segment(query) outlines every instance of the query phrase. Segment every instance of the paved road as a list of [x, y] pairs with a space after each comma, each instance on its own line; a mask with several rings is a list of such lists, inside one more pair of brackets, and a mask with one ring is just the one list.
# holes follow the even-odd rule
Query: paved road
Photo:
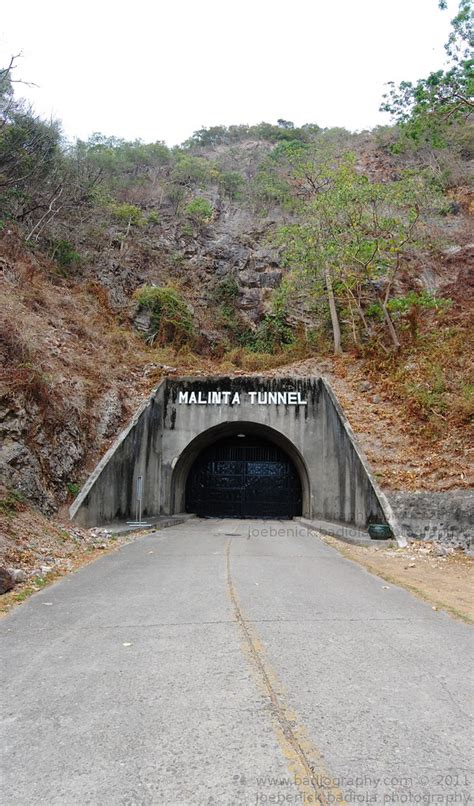
[[39, 593], [1, 622], [3, 690], [2, 744], [4, 749], [1, 806], [67, 805], [196, 804], [323, 803], [466, 804], [470, 777], [470, 628], [357, 567], [293, 522], [196, 520], [135, 541]]

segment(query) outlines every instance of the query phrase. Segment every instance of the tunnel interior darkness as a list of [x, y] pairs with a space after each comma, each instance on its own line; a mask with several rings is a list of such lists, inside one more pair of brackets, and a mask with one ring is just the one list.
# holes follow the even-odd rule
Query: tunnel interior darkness
[[185, 493], [185, 510], [201, 517], [273, 518], [287, 519], [302, 514], [302, 487], [299, 474], [291, 458], [283, 448], [259, 434], [240, 432], [218, 439], [202, 450], [192, 464], [187, 477]]

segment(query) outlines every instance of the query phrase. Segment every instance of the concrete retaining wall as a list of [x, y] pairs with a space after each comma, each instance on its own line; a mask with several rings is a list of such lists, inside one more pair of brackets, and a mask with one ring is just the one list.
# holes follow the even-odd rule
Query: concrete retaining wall
[[446, 492], [419, 492], [413, 493], [395, 492], [390, 494], [390, 501], [404, 533], [410, 538], [434, 541], [455, 547], [474, 548], [474, 491], [450, 491]]

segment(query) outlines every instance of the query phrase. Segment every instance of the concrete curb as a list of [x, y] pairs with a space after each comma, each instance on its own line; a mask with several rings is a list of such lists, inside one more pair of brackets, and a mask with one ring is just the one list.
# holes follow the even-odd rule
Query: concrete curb
[[348, 526], [344, 524], [331, 523], [325, 521], [313, 520], [299, 517], [294, 519], [309, 530], [333, 537], [348, 544], [367, 547], [370, 546], [391, 547], [398, 544], [395, 539], [383, 540], [372, 539], [366, 530]]
[[184, 513], [183, 515], [173, 516], [164, 516], [157, 518], [152, 518], [142, 524], [130, 524], [118, 522], [103, 525], [96, 528], [102, 531], [107, 531], [114, 535], [124, 535], [139, 531], [148, 532], [156, 531], [185, 523], [190, 520], [197, 517], [193, 514]]

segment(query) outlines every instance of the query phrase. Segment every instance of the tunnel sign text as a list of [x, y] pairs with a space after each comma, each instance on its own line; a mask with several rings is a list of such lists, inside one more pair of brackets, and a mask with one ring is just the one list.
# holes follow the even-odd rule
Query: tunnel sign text
[[237, 392], [229, 391], [208, 391], [210, 392], [178, 391], [178, 404], [219, 405], [239, 405], [243, 402], [248, 402], [252, 405], [279, 405], [290, 406], [307, 405], [307, 401], [302, 396], [301, 392], [297, 391], [270, 392], [264, 391]]

